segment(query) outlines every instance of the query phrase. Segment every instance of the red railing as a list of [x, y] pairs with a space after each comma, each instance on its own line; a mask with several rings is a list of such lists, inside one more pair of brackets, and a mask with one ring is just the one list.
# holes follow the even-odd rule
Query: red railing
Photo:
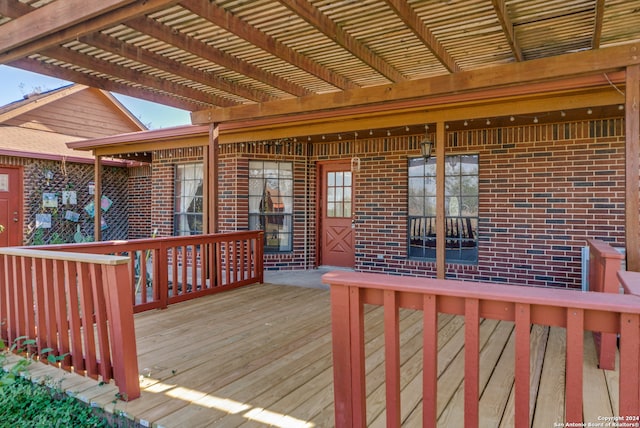
[[129, 285], [128, 258], [102, 255], [69, 253], [17, 248], [2, 248], [0, 252], [0, 335], [9, 344], [21, 338], [35, 339], [35, 343], [26, 350], [42, 357], [41, 361], [46, 362], [48, 349], [61, 359], [58, 364], [64, 369], [106, 381], [114, 380], [123, 399], [134, 399], [140, 396], [135, 335], [133, 319], [133, 306], [129, 297]]
[[331, 294], [334, 374], [335, 424], [337, 428], [366, 427], [366, 384], [364, 342], [364, 304], [384, 306], [386, 413], [388, 428], [401, 426], [399, 307], [423, 311], [423, 427], [431, 427], [437, 424], [437, 398], [438, 313], [464, 315], [464, 426], [479, 427], [479, 326], [481, 318], [515, 321], [515, 427], [530, 426], [530, 337], [532, 324], [566, 327], [565, 422], [583, 422], [583, 343], [585, 329], [620, 335], [619, 417], [640, 415], [640, 298], [629, 295], [512, 286], [508, 285], [418, 278], [401, 278], [394, 276], [348, 272], [331, 272], [323, 276], [323, 282], [331, 285]]
[[[616, 274], [620, 271], [622, 259], [625, 257], [614, 248], [604, 241], [596, 239], [587, 240], [589, 248], [589, 291], [620, 294], [620, 285]], [[593, 332], [600, 369], [615, 370], [615, 357], [617, 346], [617, 336], [612, 334], [597, 332]]]
[[263, 231], [250, 231], [178, 237], [164, 237], [123, 241], [107, 241], [91, 243], [42, 246], [32, 248], [60, 251], [69, 251], [102, 254], [122, 255], [130, 258], [129, 271], [130, 293], [135, 313], [156, 308], [165, 308], [170, 304], [250, 284], [263, 282]]

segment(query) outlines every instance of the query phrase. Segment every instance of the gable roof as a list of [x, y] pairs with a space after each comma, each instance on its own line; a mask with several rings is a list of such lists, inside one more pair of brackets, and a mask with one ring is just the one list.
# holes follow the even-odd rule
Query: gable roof
[[0, 155], [56, 160], [65, 160], [77, 162], [93, 162], [93, 155], [75, 151], [66, 146], [66, 142], [81, 141], [87, 138], [121, 133], [125, 131], [135, 131], [146, 130], [145, 126], [126, 109], [120, 102], [107, 92], [76, 84], [72, 84], [57, 89], [27, 96], [22, 99], [0, 107]]

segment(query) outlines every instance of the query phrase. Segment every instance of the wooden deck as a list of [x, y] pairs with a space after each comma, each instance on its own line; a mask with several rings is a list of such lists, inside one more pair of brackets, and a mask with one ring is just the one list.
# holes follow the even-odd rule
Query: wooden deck
[[[265, 427], [333, 427], [333, 395], [329, 291], [288, 286], [256, 285], [173, 305], [167, 309], [136, 314], [137, 343], [143, 390], [141, 398], [129, 403], [117, 403], [116, 408], [145, 425], [169, 427]], [[484, 320], [481, 324], [480, 426], [513, 426], [513, 323]], [[555, 422], [563, 422], [564, 402], [564, 329], [535, 328], [532, 337], [532, 389], [537, 400], [531, 407], [534, 427], [550, 427]], [[439, 319], [438, 392], [439, 427], [463, 427], [463, 357], [464, 333], [462, 318], [441, 314]], [[402, 309], [402, 408], [404, 425], [408, 427], [420, 426], [422, 313]], [[367, 389], [368, 426], [384, 428], [384, 377], [382, 323], [382, 310], [369, 309], [366, 316]], [[606, 372], [596, 368], [596, 357], [590, 333], [585, 333], [585, 422], [613, 415], [612, 408], [617, 409], [618, 372]]]

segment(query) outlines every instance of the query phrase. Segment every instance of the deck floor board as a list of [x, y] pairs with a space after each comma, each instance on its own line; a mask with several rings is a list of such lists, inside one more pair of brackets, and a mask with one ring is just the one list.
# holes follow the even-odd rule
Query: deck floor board
[[[135, 315], [139, 361], [143, 388], [142, 397], [129, 403], [118, 403], [116, 409], [145, 424], [161, 427], [333, 427], [333, 381], [329, 291], [288, 286], [256, 285], [173, 305], [165, 310], [151, 311]], [[480, 418], [481, 426], [513, 426], [514, 323], [481, 319], [480, 328]], [[562, 422], [564, 409], [564, 329], [533, 326], [531, 336], [531, 407], [533, 426], [553, 426], [553, 422]], [[464, 318], [440, 313], [438, 319], [438, 427], [464, 426]], [[404, 427], [421, 426], [422, 364], [422, 315], [420, 311], [401, 310], [401, 412]], [[367, 420], [370, 427], [386, 426], [384, 368], [383, 311], [379, 308], [365, 306], [365, 343], [367, 382]], [[590, 333], [585, 333], [585, 421], [598, 416], [600, 412], [612, 412], [612, 404], [617, 406], [617, 372], [605, 372], [595, 367], [595, 352]]]

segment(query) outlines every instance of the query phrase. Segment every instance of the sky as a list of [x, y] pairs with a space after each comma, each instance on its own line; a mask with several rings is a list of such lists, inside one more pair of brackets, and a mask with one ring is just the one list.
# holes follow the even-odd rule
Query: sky
[[[0, 106], [22, 99], [24, 95], [34, 92], [44, 92], [68, 85], [72, 83], [64, 80], [30, 72], [8, 66], [0, 65]], [[134, 116], [151, 129], [157, 129], [190, 124], [190, 112], [114, 93], [113, 94]]]

